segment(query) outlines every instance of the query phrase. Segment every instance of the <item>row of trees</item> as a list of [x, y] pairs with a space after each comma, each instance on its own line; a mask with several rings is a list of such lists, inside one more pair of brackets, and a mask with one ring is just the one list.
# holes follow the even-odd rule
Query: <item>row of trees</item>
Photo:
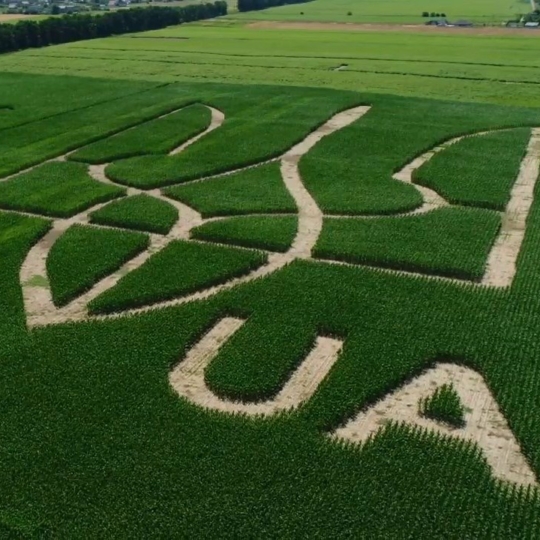
[[238, 0], [238, 11], [243, 12], [255, 10], [260, 10], [272, 7], [289, 4], [304, 3], [312, 0]]
[[227, 14], [227, 4], [225, 0], [220, 0], [213, 3], [195, 4], [182, 7], [155, 7], [126, 9], [97, 15], [83, 14], [66, 15], [58, 18], [52, 17], [38, 21], [22, 20], [14, 24], [0, 24], [0, 53], [16, 51], [25, 49], [122, 34], [127, 33], [158, 29], [187, 22], [211, 18]]
[[445, 13], [441, 13], [431, 12], [432, 13], [426, 11], [422, 12], [422, 17], [441, 18], [439, 17], [445, 18], [446, 16], [446, 14]]

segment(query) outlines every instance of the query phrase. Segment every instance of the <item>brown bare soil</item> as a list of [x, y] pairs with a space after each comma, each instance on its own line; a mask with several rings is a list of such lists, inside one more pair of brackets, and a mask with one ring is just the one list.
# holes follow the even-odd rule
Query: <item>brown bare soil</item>
[[464, 35], [486, 35], [490, 36], [503, 35], [517, 35], [525, 37], [540, 37], [540, 31], [521, 28], [491, 27], [493, 26], [465, 28], [428, 26], [421, 24], [416, 25], [368, 24], [353, 23], [295, 22], [265, 21], [249, 23], [246, 27], [261, 29], [298, 30], [348, 31], [355, 32], [380, 32], [435, 33], [447, 35], [455, 34]]
[[23, 19], [27, 19], [31, 20], [36, 18], [36, 16], [21, 14], [0, 14], [0, 23], [4, 22], [8, 22]]

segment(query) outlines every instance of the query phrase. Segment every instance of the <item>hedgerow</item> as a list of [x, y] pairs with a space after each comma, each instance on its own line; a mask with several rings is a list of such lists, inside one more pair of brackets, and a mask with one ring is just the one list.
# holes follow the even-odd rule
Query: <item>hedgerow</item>
[[510, 192], [519, 172], [521, 162], [526, 150], [531, 133], [530, 129], [516, 129], [516, 130], [497, 132], [465, 139], [451, 146], [435, 156], [420, 168], [415, 171], [414, 180], [418, 184], [432, 188], [451, 203], [489, 208], [503, 211], [510, 197]]
[[206, 129], [210, 122], [211, 114], [209, 109], [202, 105], [193, 105], [163, 117], [148, 121], [133, 128], [108, 138], [103, 139], [81, 149], [70, 155], [70, 159], [90, 163], [103, 163], [138, 155], [167, 153]]
[[178, 219], [178, 211], [171, 205], [164, 201], [144, 194], [140, 194], [115, 201], [90, 214], [90, 222], [117, 227], [161, 234], [167, 234]]
[[258, 267], [266, 261], [266, 256], [260, 252], [240, 250], [216, 245], [204, 245], [183, 241], [173, 241], [165, 248], [150, 258], [144, 265], [122, 278], [116, 286], [100, 295], [89, 304], [90, 313], [109, 313], [151, 304], [188, 294], [212, 286], [217, 285], [232, 278], [243, 275]]
[[70, 217], [98, 203], [106, 202], [125, 194], [125, 190], [115, 186], [103, 184], [92, 179], [88, 174], [85, 165], [65, 162], [50, 162], [0, 184], [0, 206], [6, 209], [33, 212], [53, 217]]
[[448, 424], [453, 427], [459, 428], [465, 426], [465, 421], [464, 417], [465, 411], [458, 394], [452, 384], [445, 384], [435, 389], [434, 393], [427, 397], [420, 400], [419, 407], [419, 413], [425, 417]]
[[482, 277], [489, 252], [494, 242], [501, 223], [500, 216], [494, 212], [479, 209], [446, 207], [428, 213], [410, 216], [363, 219], [325, 219], [322, 233], [314, 250], [314, 256], [326, 259], [331, 259], [403, 270], [424, 272], [443, 276], [474, 280], [478, 280]]
[[145, 189], [160, 187], [229, 171], [240, 167], [257, 164], [278, 156], [298, 142], [335, 113], [358, 104], [359, 96], [351, 92], [341, 92], [330, 99], [326, 91], [317, 89], [303, 89], [289, 88], [285, 94], [270, 88], [262, 94], [258, 91], [245, 93], [240, 100], [238, 95], [216, 94], [205, 102], [224, 112], [226, 120], [222, 127], [214, 131], [198, 143], [176, 156], [147, 156], [131, 158], [114, 163], [107, 168], [107, 176], [120, 183]]
[[204, 224], [191, 231], [192, 237], [203, 240], [221, 243], [238, 245], [243, 247], [264, 249], [271, 251], [284, 252], [288, 250], [294, 240], [297, 229], [297, 218], [293, 216], [242, 216], [228, 218]]
[[308, 2], [313, 0], [238, 0], [237, 5], [239, 12], [245, 12], [249, 11], [267, 9], [272, 7], [291, 4], [295, 4]]
[[103, 278], [117, 270], [126, 262], [148, 247], [149, 241], [147, 235], [125, 231], [98, 228], [79, 225], [74, 225], [67, 230], [53, 245], [50, 250], [46, 265], [53, 300], [56, 306], [62, 306], [84, 293]]
[[205, 217], [255, 213], [289, 213], [296, 212], [297, 208], [294, 200], [284, 186], [278, 163], [271, 163], [225, 176], [213, 178], [200, 182], [168, 188], [163, 191], [166, 195], [185, 203], [196, 209]]
[[125, 10], [119, 10], [96, 15], [86, 14], [73, 14], [61, 17], [48, 17], [42, 20], [21, 20], [14, 24], [0, 24], [0, 53], [12, 52], [29, 48], [35, 48], [58, 44], [104, 37], [128, 33], [157, 29], [192, 21], [216, 17], [227, 13], [227, 3], [223, 1], [217, 1], [213, 3], [194, 4], [183, 7], [161, 7], [155, 6]]

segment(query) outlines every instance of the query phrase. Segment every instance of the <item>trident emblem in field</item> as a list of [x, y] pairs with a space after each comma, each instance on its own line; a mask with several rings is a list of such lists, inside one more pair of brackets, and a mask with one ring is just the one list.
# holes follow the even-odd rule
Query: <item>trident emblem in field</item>
[[[522, 484], [536, 483], [535, 477], [521, 453], [518, 444], [481, 376], [472, 370], [452, 364], [437, 364], [404, 388], [396, 390], [334, 432], [330, 436], [362, 443], [377, 432], [388, 419], [435, 430], [442, 434], [477, 442], [497, 477]], [[298, 407], [312, 396], [337, 360], [343, 344], [341, 340], [320, 336], [316, 339], [314, 347], [276, 396], [271, 400], [255, 403], [232, 402], [216, 396], [205, 384], [205, 369], [226, 342], [245, 322], [240, 319], [227, 317], [220, 320], [187, 354], [169, 374], [170, 384], [180, 396], [198, 405], [226, 413], [239, 413], [256, 416], [266, 416]], [[88, 302], [115, 286], [124, 275], [143, 265], [152, 255], [175, 240], [190, 240], [190, 230], [206, 222], [199, 213], [185, 204], [165, 197], [158, 188], [149, 192], [129, 187], [127, 197], [143, 193], [167, 201], [179, 210], [179, 220], [167, 235], [151, 235], [150, 247], [118, 270], [100, 281], [89, 291], [62, 307], [54, 306], [49, 288], [42, 285], [47, 276], [46, 263], [52, 244], [73, 224], [89, 224], [89, 214], [105, 204], [95, 205], [67, 219], [55, 219], [50, 231], [30, 250], [21, 268], [20, 278], [29, 327], [112, 316], [90, 317], [87, 311]], [[303, 184], [298, 165], [300, 158], [307, 153], [323, 138], [353, 123], [369, 112], [370, 107], [360, 106], [339, 113], [273, 161], [279, 161], [282, 178], [285, 186], [297, 205], [298, 229], [291, 247], [284, 253], [270, 253], [266, 263], [250, 273], [183, 297], [141, 308], [123, 311], [113, 317], [130, 315], [158, 307], [178, 305], [208, 298], [220, 292], [271, 274], [296, 259], [309, 259], [323, 227], [323, 213]], [[508, 287], [512, 282], [530, 208], [540, 163], [540, 129], [534, 129], [502, 220], [503, 224], [488, 256], [486, 267], [480, 286], [491, 287]], [[465, 427], [453, 429], [419, 416], [417, 406], [419, 400], [426, 398], [433, 385], [452, 383], [467, 409]], [[423, 197], [423, 205], [403, 216], [429, 212], [451, 204], [433, 190], [413, 184], [413, 173], [434, 155], [463, 139], [459, 136], [414, 159], [394, 175], [393, 179], [413, 185]], [[169, 153], [175, 155], [222, 125], [225, 116], [218, 110], [210, 107], [212, 118], [208, 129]], [[89, 174], [96, 181], [108, 184], [114, 183], [105, 175], [106, 164], [88, 166]], [[324, 260], [320, 264], [345, 264], [338, 261]], [[448, 279], [425, 275], [429, 279]], [[68, 156], [61, 156], [55, 161], [63, 161]]]

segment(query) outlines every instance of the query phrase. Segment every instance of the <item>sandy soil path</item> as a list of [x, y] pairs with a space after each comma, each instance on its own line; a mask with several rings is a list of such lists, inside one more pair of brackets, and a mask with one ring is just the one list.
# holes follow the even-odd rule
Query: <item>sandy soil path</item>
[[503, 216], [502, 227], [488, 258], [485, 274], [481, 283], [488, 286], [502, 287], [509, 286], [512, 282], [517, 270], [516, 265], [519, 254], [526, 233], [526, 223], [534, 198], [534, 190], [540, 171], [540, 129], [533, 129], [526, 154], [521, 164], [519, 174], [511, 192], [510, 198]]
[[446, 27], [428, 26], [424, 24], [384, 24], [321, 22], [264, 21], [248, 23], [247, 28], [260, 29], [291, 30], [296, 31], [300, 30], [319, 31], [353, 32], [400, 33], [423, 33], [445, 35], [455, 35], [459, 36], [468, 35], [503, 36], [517, 36], [529, 38], [539, 38], [540, 30], [520, 28], [508, 28], [500, 26], [452, 27]]
[[[247, 275], [187, 296], [137, 309], [125, 311], [117, 315], [100, 316], [99, 318], [107, 318], [130, 315], [147, 311], [151, 309], [167, 307], [208, 298], [220, 292], [271, 274], [297, 258], [309, 258], [322, 228], [323, 216], [314, 199], [304, 187], [298, 168], [298, 161], [324, 137], [351, 124], [369, 111], [369, 107], [361, 106], [338, 113], [279, 158], [284, 183], [298, 205], [298, 231], [291, 248], [285, 253], [270, 254], [266, 264]], [[62, 308], [56, 308], [50, 303], [44, 306], [39, 294], [24, 294], [27, 313], [27, 324], [31, 326], [53, 324], [70, 321], [79, 321], [89, 318], [86, 306], [95, 297], [115, 285], [124, 274], [141, 266], [154, 253], [176, 239], [187, 239], [192, 228], [205, 222], [198, 212], [184, 204], [172, 201], [162, 195], [159, 190], [148, 192], [176, 206], [180, 214], [180, 220], [167, 236], [154, 238], [150, 249], [129, 262], [116, 272], [100, 282], [90, 291]], [[109, 184], [115, 184], [105, 174], [107, 163], [97, 166], [89, 166], [89, 173], [95, 180]], [[213, 109], [213, 123], [205, 133], [215, 129], [225, 121], [223, 114]], [[38, 252], [41, 257], [46, 257], [51, 246], [42, 242], [42, 248]], [[35, 253], [30, 261], [25, 261], [26, 266], [32, 268], [37, 262]], [[128, 195], [134, 195], [144, 192], [135, 188], [130, 188]], [[32, 278], [21, 282], [24, 288], [29, 289]], [[34, 267], [42, 272], [42, 265]], [[27, 270], [25, 277], [33, 272]], [[92, 207], [87, 213], [96, 210]], [[187, 148], [188, 142], [181, 147]], [[202, 134], [193, 139], [200, 138]]]
[[[477, 443], [482, 450], [495, 476], [499, 479], [524, 485], [536, 485], [537, 481], [502, 413], [480, 374], [466, 367], [448, 363], [440, 363], [362, 412], [331, 434], [330, 436], [356, 443], [363, 443], [373, 436], [389, 421], [408, 424], [435, 431], [443, 435], [459, 438]], [[419, 415], [419, 401], [431, 395], [438, 386], [452, 383], [466, 410], [465, 417], [466, 425], [462, 428], [452, 428]]]
[[225, 318], [220, 321], [195, 345], [190, 349], [186, 356], [169, 374], [169, 381], [174, 390], [182, 397], [199, 406], [226, 413], [269, 416], [281, 411], [297, 408], [311, 397], [337, 360], [342, 347], [342, 341], [319, 336], [312, 350], [285, 384], [276, 397], [268, 401], [253, 403], [236, 402], [219, 398], [206, 385], [204, 375], [206, 368], [233, 334], [241, 328], [245, 321], [234, 318]]

